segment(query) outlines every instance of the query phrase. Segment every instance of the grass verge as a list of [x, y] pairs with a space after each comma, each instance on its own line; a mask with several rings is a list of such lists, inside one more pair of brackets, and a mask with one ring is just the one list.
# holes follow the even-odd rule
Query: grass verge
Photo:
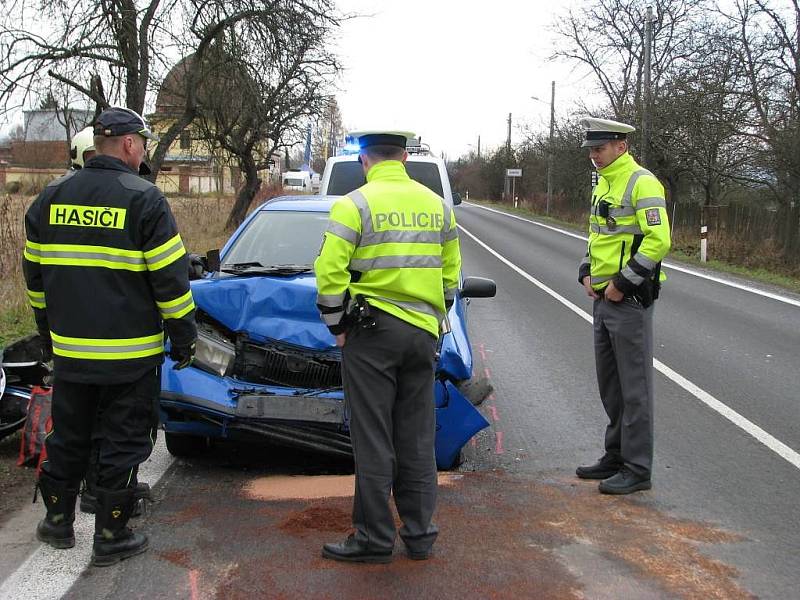
[[[704, 263], [700, 261], [698, 254], [693, 254], [682, 249], [678, 250], [672, 249], [667, 259], [702, 269], [716, 271], [733, 275], [756, 282], [767, 284], [800, 294], [800, 279], [765, 269], [748, 267], [721, 260], [709, 260]], [[513, 214], [534, 218], [538, 221], [556, 226], [585, 235], [587, 229], [585, 225], [549, 216], [546, 216], [524, 207], [515, 208], [506, 204], [482, 200], [469, 199], [469, 202], [497, 209]]]

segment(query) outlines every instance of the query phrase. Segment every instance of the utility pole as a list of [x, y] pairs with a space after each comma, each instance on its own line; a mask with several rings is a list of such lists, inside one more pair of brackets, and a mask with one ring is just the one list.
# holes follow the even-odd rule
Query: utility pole
[[[506, 147], [507, 153], [506, 160], [509, 161], [508, 167], [510, 166], [511, 154], [511, 133], [512, 113], [509, 113], [507, 122], [508, 126], [507, 131], [507, 142]], [[510, 187], [510, 178], [506, 175], [504, 182], [504, 198], [508, 197], [511, 192]], [[513, 203], [513, 196], [512, 201]]]
[[642, 145], [641, 160], [643, 166], [647, 166], [647, 157], [649, 152], [650, 138], [650, 126], [651, 94], [651, 62], [652, 30], [653, 16], [652, 7], [648, 5], [646, 13], [645, 34], [644, 63], [644, 104], [642, 112]]
[[554, 113], [555, 91], [555, 82], [554, 79], [551, 83], [550, 123], [549, 133], [548, 152], [547, 177], [547, 189], [546, 214], [549, 215], [552, 201], [552, 183], [554, 156], [553, 142], [554, 134]]
[[509, 113], [507, 123], [508, 123], [507, 136], [507, 154], [510, 158], [511, 150], [511, 129], [512, 117], [512, 113]]
[[478, 135], [477, 146], [477, 158], [480, 159], [481, 153], [481, 137], [482, 136]]

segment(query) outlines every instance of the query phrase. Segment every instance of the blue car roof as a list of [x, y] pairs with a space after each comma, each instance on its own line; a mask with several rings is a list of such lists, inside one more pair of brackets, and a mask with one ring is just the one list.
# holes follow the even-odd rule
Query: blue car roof
[[309, 195], [297, 195], [295, 196], [281, 196], [270, 199], [259, 207], [257, 211], [291, 211], [314, 212], [329, 212], [333, 204], [341, 196]]

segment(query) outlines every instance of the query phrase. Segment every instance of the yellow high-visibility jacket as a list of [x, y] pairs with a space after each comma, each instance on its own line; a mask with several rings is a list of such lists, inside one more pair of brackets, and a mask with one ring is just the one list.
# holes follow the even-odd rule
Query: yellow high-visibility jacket
[[625, 294], [635, 293], [636, 289], [651, 278], [671, 247], [670, 230], [663, 187], [656, 177], [636, 163], [632, 156], [626, 152], [609, 165], [599, 170], [599, 180], [593, 191], [591, 212], [589, 220], [589, 239], [587, 252], [579, 268], [579, 283], [587, 275], [591, 275], [591, 284], [594, 289], [602, 290], [613, 280], [617, 288]]
[[372, 305], [438, 337], [440, 323], [449, 304], [453, 302], [458, 287], [461, 262], [459, 244], [454, 211], [442, 198], [426, 187], [410, 178], [401, 161], [389, 160], [378, 163], [369, 170], [366, 185], [336, 201], [332, 208], [322, 247], [314, 265], [318, 290], [317, 303], [324, 321], [334, 335], [344, 331], [346, 325], [341, 321], [347, 309], [346, 302], [360, 294]]

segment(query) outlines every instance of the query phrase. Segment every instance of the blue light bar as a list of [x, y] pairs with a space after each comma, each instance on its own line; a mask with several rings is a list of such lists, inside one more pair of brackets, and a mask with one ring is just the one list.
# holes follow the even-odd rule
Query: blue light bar
[[342, 147], [339, 153], [344, 154], [355, 154], [359, 153], [360, 149], [359, 145], [356, 143], [349, 143]]

